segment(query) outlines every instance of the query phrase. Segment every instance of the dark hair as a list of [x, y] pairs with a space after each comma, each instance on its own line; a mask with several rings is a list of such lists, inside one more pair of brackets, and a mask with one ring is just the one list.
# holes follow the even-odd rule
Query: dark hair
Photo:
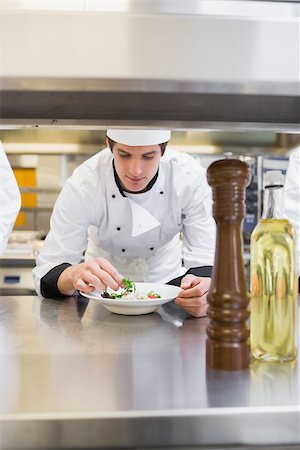
[[[106, 136], [107, 138], [110, 150], [112, 151], [114, 146], [117, 143], [111, 139], [107, 136]], [[167, 145], [168, 143], [168, 141], [160, 144], [159, 144], [161, 151], [161, 155], [162, 157], [164, 153]]]

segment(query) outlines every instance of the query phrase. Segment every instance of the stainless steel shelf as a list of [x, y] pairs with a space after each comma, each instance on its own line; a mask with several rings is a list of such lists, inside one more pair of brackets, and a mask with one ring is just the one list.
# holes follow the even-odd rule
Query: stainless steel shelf
[[209, 320], [191, 318], [171, 302], [152, 314], [141, 316], [123, 316], [110, 313], [99, 303], [80, 298], [67, 298], [63, 301], [34, 297], [0, 297], [2, 328], [0, 347], [1, 368], [0, 399], [0, 425], [1, 449], [6, 450], [84, 448], [176, 448], [194, 446], [193, 448], [243, 448], [300, 446], [299, 369], [297, 364], [272, 364], [252, 362], [250, 369], [234, 372], [208, 370], [205, 361], [206, 328]]
[[[0, 40], [3, 48], [0, 73], [1, 111], [0, 126], [4, 129], [17, 127], [86, 127], [92, 129], [105, 129], [112, 126], [147, 127], [166, 127], [176, 129], [223, 130], [264, 130], [299, 133], [299, 10], [296, 5], [285, 5], [285, 14], [278, 3], [267, 2], [269, 11], [264, 13], [258, 2], [231, 2], [232, 10], [229, 14], [188, 14], [185, 5], [175, 9], [178, 13], [161, 14], [161, 8], [166, 12], [166, 1], [156, 2], [151, 14], [146, 7], [145, 13], [136, 13], [128, 7], [125, 14], [99, 11], [95, 12], [39, 11], [28, 13], [16, 11], [1, 11]], [[233, 5], [239, 6], [239, 10], [246, 11], [245, 3], [261, 13], [239, 15]], [[103, 62], [99, 56], [99, 41], [106, 50], [107, 59]], [[158, 27], [164, 30], [164, 38], [153, 32]], [[201, 11], [202, 2], [192, 2], [196, 10]], [[45, 33], [53, 36], [44, 46]], [[215, 3], [214, 11], [220, 11], [220, 2]], [[120, 30], [111, 40], [111, 30]], [[229, 11], [224, 3], [223, 11]], [[18, 39], [14, 38], [18, 28]]]

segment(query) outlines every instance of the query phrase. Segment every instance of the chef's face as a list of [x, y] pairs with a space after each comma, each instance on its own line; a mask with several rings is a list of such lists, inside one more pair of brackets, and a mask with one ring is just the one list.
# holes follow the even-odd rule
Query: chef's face
[[161, 149], [159, 145], [139, 146], [128, 146], [120, 143], [116, 143], [113, 148], [113, 152], [115, 167], [116, 171], [124, 189], [128, 191], [137, 192], [142, 191], [148, 184], [155, 175], [158, 169], [161, 156]]

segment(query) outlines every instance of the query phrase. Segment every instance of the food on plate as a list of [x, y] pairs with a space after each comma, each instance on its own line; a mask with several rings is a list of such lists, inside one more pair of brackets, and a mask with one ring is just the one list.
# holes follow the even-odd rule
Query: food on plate
[[149, 291], [148, 293], [141, 293], [136, 291], [136, 287], [134, 282], [132, 280], [123, 278], [122, 283], [124, 287], [125, 288], [121, 291], [117, 293], [105, 291], [100, 295], [104, 298], [115, 299], [122, 299], [134, 301], [139, 300], [145, 300], [161, 298], [161, 296], [153, 291]]

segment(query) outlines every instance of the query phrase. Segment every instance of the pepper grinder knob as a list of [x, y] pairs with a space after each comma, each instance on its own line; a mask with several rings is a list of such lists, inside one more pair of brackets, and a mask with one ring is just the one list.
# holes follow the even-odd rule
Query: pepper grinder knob
[[249, 330], [247, 325], [249, 297], [247, 291], [244, 269], [242, 249], [242, 237], [241, 226], [245, 211], [245, 189], [250, 181], [250, 172], [247, 164], [237, 159], [218, 160], [211, 164], [207, 172], [207, 180], [212, 188], [213, 198], [213, 215], [216, 221], [217, 229], [215, 260], [211, 286], [208, 295], [208, 310], [207, 314], [210, 320], [207, 330], [206, 353], [206, 359], [207, 367], [214, 369], [235, 371], [248, 368], [250, 359]]

